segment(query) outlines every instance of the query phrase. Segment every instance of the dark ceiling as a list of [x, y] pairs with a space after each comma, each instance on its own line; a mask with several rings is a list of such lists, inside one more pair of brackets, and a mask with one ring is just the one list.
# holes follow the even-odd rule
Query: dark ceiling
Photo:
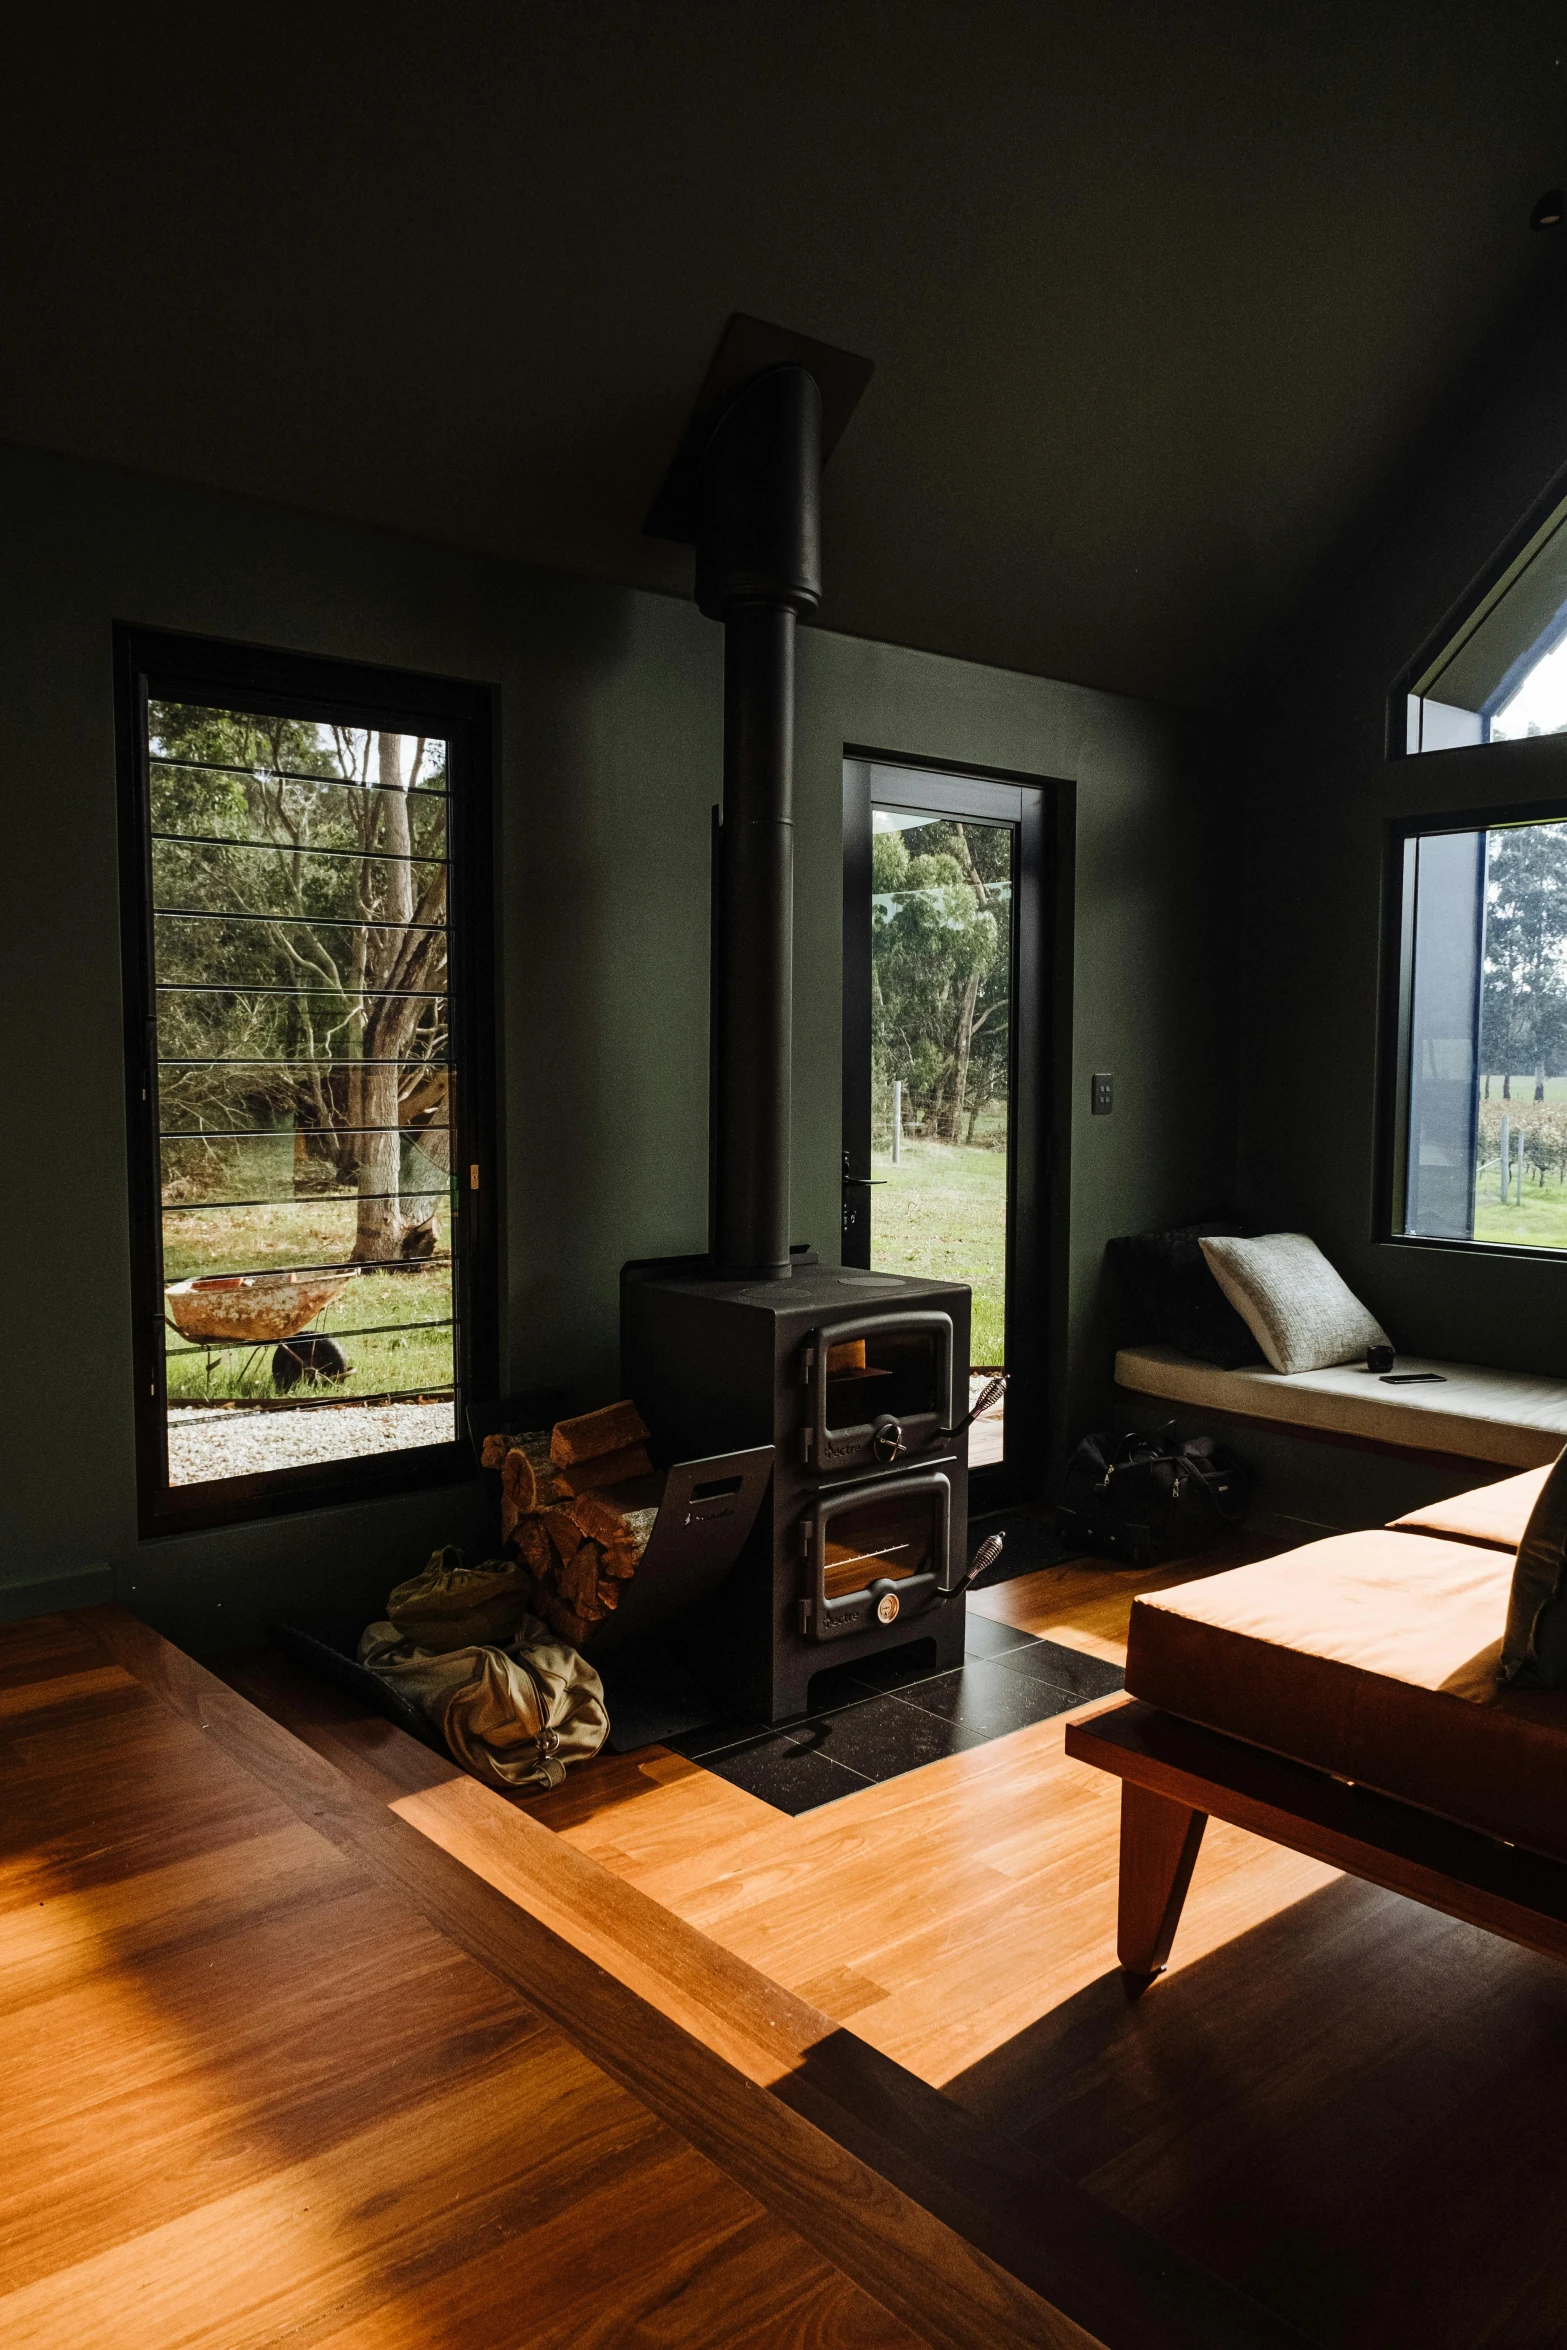
[[66, 0], [13, 27], [0, 105], [0, 309], [10, 350], [0, 390], [0, 436], [630, 582], [685, 591], [690, 558], [639, 529], [727, 315], [741, 309], [870, 356], [877, 371], [828, 474], [826, 623], [865, 635], [1203, 706], [1233, 699], [1263, 642], [1555, 255], [1527, 221], [1540, 189], [1567, 178], [1567, 12], [1558, 1], [1346, 0], [1026, 6], [911, 0], [573, 0], [315, 0], [317, 5], [74, 7]]

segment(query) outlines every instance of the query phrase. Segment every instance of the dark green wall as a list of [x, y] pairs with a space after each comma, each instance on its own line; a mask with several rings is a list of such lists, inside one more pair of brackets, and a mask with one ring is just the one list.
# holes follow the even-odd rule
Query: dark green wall
[[[0, 1602], [14, 1611], [110, 1590], [194, 1645], [245, 1637], [278, 1608], [334, 1600], [370, 1606], [438, 1540], [485, 1541], [477, 1486], [145, 1543], [135, 1538], [110, 651], [111, 622], [123, 620], [489, 681], [501, 688], [497, 884], [504, 1124], [505, 1341], [510, 1385], [565, 1384], [581, 1402], [602, 1400], [616, 1385], [616, 1272], [624, 1257], [693, 1249], [705, 1242], [708, 833], [720, 762], [721, 636], [688, 605], [65, 461], [0, 451], [0, 669], [8, 878], [8, 1367], [0, 1522]], [[1071, 1267], [1056, 1315], [1070, 1357], [1057, 1423], [1077, 1425], [1106, 1407], [1111, 1323], [1099, 1266], [1110, 1233], [1196, 1210], [1227, 1187], [1233, 1164], [1229, 1026], [1235, 1002], [1223, 745], [1211, 727], [1143, 703], [823, 633], [806, 633], [800, 662], [795, 1231], [832, 1253], [838, 1210], [841, 762], [844, 744], [1069, 778], [1077, 787], [1072, 1103], [1085, 1109], [1090, 1069], [1115, 1070], [1117, 1114], [1071, 1129]]]
[[[1235, 982], [1247, 1018], [1239, 1161], [1244, 1202], [1268, 1226], [1310, 1232], [1406, 1351], [1561, 1375], [1567, 1362], [1567, 1258], [1523, 1261], [1434, 1251], [1372, 1239], [1383, 830], [1389, 818], [1567, 799], [1567, 739], [1400, 758], [1387, 756], [1389, 694], [1424, 647], [1458, 619], [1491, 563], [1567, 466], [1567, 321], [1555, 318], [1510, 350], [1506, 378], [1463, 433], [1432, 454], [1401, 510], [1329, 585], [1301, 628], [1248, 761], [1244, 780], [1246, 939]], [[1321, 1471], [1327, 1485], [1344, 1473], [1331, 1461]]]

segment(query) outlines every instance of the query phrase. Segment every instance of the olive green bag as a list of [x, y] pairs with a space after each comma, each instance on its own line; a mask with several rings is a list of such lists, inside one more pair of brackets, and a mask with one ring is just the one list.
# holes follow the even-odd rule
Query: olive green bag
[[458, 1550], [436, 1551], [422, 1574], [398, 1586], [388, 1598], [386, 1620], [370, 1624], [360, 1639], [359, 1662], [423, 1711], [459, 1762], [485, 1783], [504, 1789], [558, 1787], [568, 1764], [599, 1753], [610, 1725], [601, 1680], [583, 1655], [527, 1612], [529, 1579], [507, 1561], [467, 1568]]

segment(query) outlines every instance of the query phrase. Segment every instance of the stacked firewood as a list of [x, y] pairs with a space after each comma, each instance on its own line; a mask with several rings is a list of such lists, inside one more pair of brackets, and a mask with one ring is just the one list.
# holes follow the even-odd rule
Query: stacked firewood
[[622, 1584], [635, 1574], [652, 1532], [662, 1484], [645, 1449], [648, 1432], [632, 1401], [623, 1401], [557, 1424], [552, 1431], [492, 1435], [484, 1441], [482, 1462], [501, 1473], [503, 1539], [533, 1580], [533, 1611], [561, 1636], [581, 1647], [620, 1600]]

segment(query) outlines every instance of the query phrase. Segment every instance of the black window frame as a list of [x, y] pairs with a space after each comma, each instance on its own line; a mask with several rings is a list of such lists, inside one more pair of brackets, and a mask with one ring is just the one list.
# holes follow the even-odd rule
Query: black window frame
[[1567, 468], [1560, 468], [1487, 562], [1472, 577], [1394, 680], [1387, 700], [1385, 754], [1389, 762], [1443, 757], [1448, 749], [1511, 748], [1509, 743], [1446, 746], [1442, 749], [1410, 750], [1407, 740], [1407, 705], [1422, 677], [1455, 646], [1460, 635], [1482, 625], [1514, 568], [1554, 515], [1567, 504]]
[[[1021, 791], [1012, 909], [1013, 1009], [1009, 1037], [1011, 1082], [1007, 1217], [1007, 1439], [1004, 1460], [969, 1471], [969, 1507], [978, 1514], [1045, 1493], [1053, 1442], [1059, 1447], [1066, 1380], [1072, 1039], [1073, 910], [1076, 788], [1067, 778], [846, 741], [843, 745], [843, 958], [841, 1144], [845, 1196], [870, 1165], [872, 1124], [869, 1048], [871, 989], [871, 796], [868, 769], [904, 770], [914, 781], [946, 778]], [[842, 1264], [869, 1267], [872, 1241], [870, 1217], [839, 1233]]]
[[130, 1216], [132, 1336], [139, 1531], [145, 1537], [262, 1519], [469, 1479], [476, 1473], [471, 1448], [464, 1440], [178, 1486], [168, 1484], [153, 913], [148, 703], [177, 701], [439, 736], [448, 744], [448, 1003], [456, 1102], [452, 1163], [462, 1190], [462, 1240], [454, 1254], [455, 1426], [462, 1428], [468, 1404], [497, 1391], [499, 1349], [494, 976], [493, 689], [487, 685], [119, 623], [113, 629]]
[[[1409, 843], [1424, 836], [1481, 832], [1521, 825], [1567, 821], [1567, 795], [1541, 800], [1513, 800], [1390, 818], [1385, 824], [1382, 960], [1379, 1015], [1373, 1240], [1376, 1244], [1451, 1254], [1522, 1260], [1534, 1265], [1567, 1264], [1567, 1251], [1500, 1242], [1412, 1233], [1401, 1229], [1408, 1175], [1409, 1071], [1409, 1025], [1412, 1014], [1413, 920]], [[1495, 747], [1498, 751], [1527, 752], [1533, 745], [1511, 744]], [[1469, 745], [1472, 754], [1493, 748]]]

